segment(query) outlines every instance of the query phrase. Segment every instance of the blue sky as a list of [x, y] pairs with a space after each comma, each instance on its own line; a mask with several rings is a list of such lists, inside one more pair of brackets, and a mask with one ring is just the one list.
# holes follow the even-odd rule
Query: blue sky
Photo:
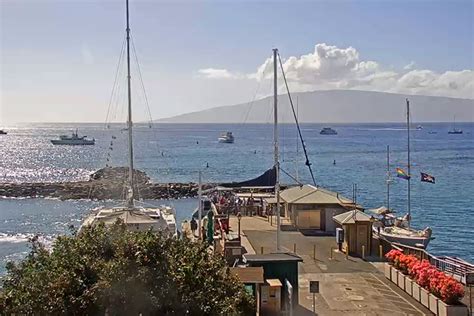
[[[270, 55], [272, 47], [278, 47], [283, 58], [295, 57], [296, 61], [285, 63], [295, 91], [335, 88], [350, 88], [471, 98], [473, 59], [473, 1], [467, 1], [263, 1], [259, 2], [241, 1], [131, 1], [131, 26], [154, 119], [215, 106], [250, 101], [258, 82], [253, 75]], [[124, 31], [124, 1], [24, 1], [2, 0], [1, 5], [1, 68], [2, 109], [0, 120], [9, 122], [26, 121], [104, 121]], [[323, 44], [320, 52], [341, 55], [341, 60], [324, 61], [321, 53], [315, 54], [315, 44]], [[328, 65], [327, 74], [339, 73], [337, 78], [319, 73], [312, 83], [313, 70], [320, 71], [320, 65]], [[225, 70], [228, 76], [210, 76], [201, 69]], [[144, 104], [137, 104], [137, 119], [145, 118]], [[299, 59], [306, 54], [315, 64], [302, 66]], [[360, 69], [368, 60], [376, 63], [369, 72]], [[351, 69], [341, 68], [341, 63], [347, 65], [349, 60]], [[449, 83], [457, 89], [442, 88]], [[352, 46], [356, 52], [344, 50]]]

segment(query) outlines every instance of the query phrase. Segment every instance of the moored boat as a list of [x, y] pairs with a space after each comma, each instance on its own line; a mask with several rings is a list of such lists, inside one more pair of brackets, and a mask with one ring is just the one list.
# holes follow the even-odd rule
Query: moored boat
[[336, 135], [338, 134], [337, 131], [329, 127], [324, 127], [320, 132], [321, 135]]
[[125, 225], [128, 230], [133, 231], [150, 231], [160, 233], [170, 236], [176, 236], [177, 232], [175, 211], [172, 207], [166, 206], [157, 207], [153, 206], [139, 206], [136, 202], [139, 189], [134, 169], [133, 142], [133, 128], [132, 115], [131, 92], [130, 59], [130, 42], [129, 10], [128, 0], [126, 2], [126, 35], [127, 55], [128, 107], [127, 125], [128, 139], [128, 159], [129, 163], [128, 170], [128, 180], [126, 184], [126, 200], [125, 205], [114, 207], [100, 207], [93, 210], [84, 220], [81, 228], [103, 224], [107, 226], [119, 222]]
[[232, 133], [228, 131], [223, 133], [219, 136], [218, 141], [221, 143], [234, 143], [234, 137]]
[[0, 130], [0, 135], [5, 135], [8, 133], [6, 131], [2, 130]]
[[52, 145], [94, 145], [95, 143], [95, 139], [87, 139], [87, 136], [79, 136], [77, 130], [74, 133], [73, 131], [71, 136], [64, 135], [60, 135], [58, 140], [51, 140]]

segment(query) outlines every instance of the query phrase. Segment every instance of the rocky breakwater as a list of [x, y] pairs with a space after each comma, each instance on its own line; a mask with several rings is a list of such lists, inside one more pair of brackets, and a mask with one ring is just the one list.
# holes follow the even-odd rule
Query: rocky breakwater
[[[0, 183], [0, 196], [9, 197], [45, 197], [58, 198], [63, 200], [72, 199], [86, 199], [103, 200], [110, 199], [117, 200], [124, 199], [127, 190], [128, 172], [128, 168], [122, 167], [108, 167], [99, 170], [91, 174], [88, 181], [48, 183]], [[197, 184], [193, 183], [152, 183], [147, 175], [143, 172], [138, 170], [134, 170], [135, 194], [142, 199], [160, 199], [193, 197], [197, 196], [198, 188]]]

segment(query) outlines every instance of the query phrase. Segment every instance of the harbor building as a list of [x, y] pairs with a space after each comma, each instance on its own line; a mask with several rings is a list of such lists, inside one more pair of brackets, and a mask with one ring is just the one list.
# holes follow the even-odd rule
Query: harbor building
[[333, 219], [334, 216], [341, 214], [353, 209], [364, 210], [361, 206], [355, 204], [352, 200], [345, 197], [336, 192], [306, 184], [305, 185], [289, 188], [281, 192], [280, 197], [284, 207], [285, 216], [289, 218], [291, 225], [298, 229], [305, 229], [318, 230], [325, 233], [334, 234], [337, 226]]

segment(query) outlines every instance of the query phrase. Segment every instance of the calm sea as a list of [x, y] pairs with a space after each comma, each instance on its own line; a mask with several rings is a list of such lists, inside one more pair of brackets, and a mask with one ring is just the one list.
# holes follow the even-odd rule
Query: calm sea
[[[465, 130], [463, 135], [449, 135], [450, 124], [423, 124], [423, 130], [411, 132], [412, 185], [411, 200], [414, 227], [431, 226], [436, 239], [431, 242], [430, 249], [434, 254], [459, 256], [474, 262], [474, 185], [474, 123], [459, 123], [456, 127]], [[162, 124], [151, 127], [137, 124], [134, 130], [136, 167], [146, 172], [156, 182], [197, 182], [199, 169], [203, 172], [203, 182], [215, 182], [244, 180], [259, 175], [272, 166], [273, 156], [272, 125], [264, 124], [241, 125], [171, 124]], [[0, 136], [0, 182], [69, 181], [87, 179], [90, 173], [108, 164], [115, 165], [126, 165], [126, 132], [121, 129], [125, 126], [113, 125], [108, 130], [101, 124], [36, 124], [3, 127], [9, 134]], [[335, 136], [324, 136], [319, 134], [322, 124], [304, 124], [302, 130], [318, 185], [337, 191], [352, 199], [352, 184], [357, 184], [357, 202], [370, 209], [386, 204], [386, 146], [390, 145], [391, 169], [393, 176], [396, 167], [406, 168], [406, 131], [403, 124], [374, 124], [332, 125], [339, 133]], [[58, 234], [67, 233], [69, 224], [78, 227], [84, 215], [92, 208], [102, 204], [94, 201], [62, 201], [47, 199], [0, 199], [0, 274], [4, 272], [5, 261], [21, 258], [27, 250], [27, 237], [39, 234], [48, 243]], [[297, 147], [295, 125], [280, 125], [280, 138], [282, 169], [308, 184], [311, 179], [305, 166], [301, 146]], [[79, 133], [96, 139], [96, 146], [75, 147], [53, 146], [49, 140], [71, 132], [76, 127]], [[391, 186], [391, 204], [402, 216], [406, 211], [407, 199], [406, 180], [396, 179]], [[188, 217], [197, 202], [193, 199], [172, 201], [178, 211], [178, 219]], [[234, 144], [219, 144], [216, 137], [224, 130], [232, 130], [236, 139]], [[436, 177], [436, 184], [419, 182], [420, 171], [428, 173]], [[292, 182], [289, 177], [283, 175], [283, 182]]]

